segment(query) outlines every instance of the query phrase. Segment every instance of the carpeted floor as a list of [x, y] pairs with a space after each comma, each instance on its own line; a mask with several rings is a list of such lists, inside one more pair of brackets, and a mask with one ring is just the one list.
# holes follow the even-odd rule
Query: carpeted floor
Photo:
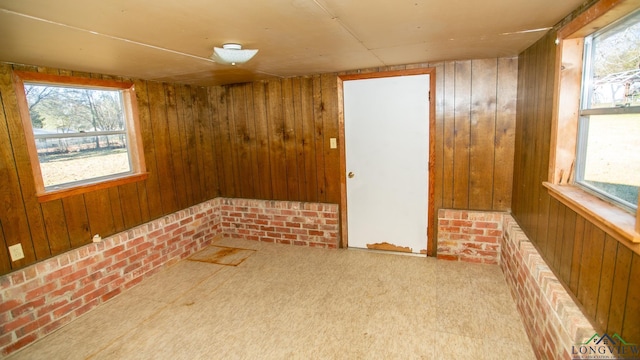
[[198, 254], [159, 273], [38, 342], [12, 355], [9, 359], [504, 359], [535, 359], [499, 266], [441, 261], [429, 258], [353, 250], [327, 250], [223, 239]]

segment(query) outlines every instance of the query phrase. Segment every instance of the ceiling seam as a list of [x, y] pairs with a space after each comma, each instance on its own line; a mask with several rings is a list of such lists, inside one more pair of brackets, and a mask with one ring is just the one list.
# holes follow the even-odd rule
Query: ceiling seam
[[355, 33], [350, 27], [341, 20], [341, 18], [336, 15], [329, 10], [327, 6], [322, 3], [321, 4], [321, 0], [312, 0], [318, 7], [328, 15], [331, 19], [337, 22], [339, 26], [340, 26], [345, 30], [357, 41], [372, 55], [379, 60], [381, 64], [386, 65], [386, 63], [375, 54], [372, 49], [368, 48], [364, 43]]
[[54, 21], [5, 9], [0, 9], [2, 12], [26, 18], [59, 26], [100, 36], [124, 42], [141, 46], [171, 53], [178, 55], [187, 57], [212, 63], [217, 63], [211, 59], [178, 51], [136, 41], [120, 37], [102, 33]]

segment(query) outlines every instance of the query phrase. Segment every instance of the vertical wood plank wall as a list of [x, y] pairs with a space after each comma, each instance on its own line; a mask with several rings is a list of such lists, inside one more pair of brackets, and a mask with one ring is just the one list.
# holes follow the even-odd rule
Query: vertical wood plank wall
[[561, 281], [570, 289], [596, 326], [610, 334], [619, 333], [628, 343], [640, 343], [640, 286], [634, 283], [640, 276], [640, 256], [549, 195], [541, 183], [548, 180], [548, 175], [554, 79], [556, 75], [555, 61], [556, 53], [556, 32], [552, 31], [520, 55], [519, 60], [514, 176], [513, 185], [513, 215]]
[[[213, 152], [215, 134], [211, 129], [211, 108], [206, 89], [138, 80], [134, 80], [145, 156], [149, 177], [143, 182], [128, 184], [43, 203], [37, 201], [25, 140], [12, 81], [12, 69], [45, 72], [53, 74], [123, 80], [130, 80], [102, 75], [0, 63], [0, 226], [2, 242], [0, 248], [0, 275], [91, 242], [93, 234], [107, 236], [212, 198], [219, 196], [217, 160]], [[8, 246], [21, 242], [26, 258], [13, 263], [9, 261]]]
[[[329, 138], [338, 138], [336, 78], [337, 74], [226, 86], [216, 101], [220, 103], [234, 103], [234, 107], [221, 108], [220, 119], [227, 140], [221, 145], [229, 151], [222, 160], [234, 157], [243, 159], [235, 169], [232, 165], [239, 162], [229, 160], [225, 162], [224, 173], [229, 185], [220, 189], [223, 196], [289, 200], [339, 202], [339, 152], [329, 148]], [[436, 67], [436, 162], [435, 207], [481, 210], [510, 210], [511, 202], [517, 80], [517, 58], [501, 58], [375, 68], [346, 73], [376, 72], [408, 69], [421, 67]], [[249, 184], [260, 182], [256, 187], [245, 186], [241, 193], [237, 187], [245, 182]], [[255, 169], [264, 165], [269, 162], [265, 172], [259, 174]]]
[[[339, 138], [338, 115], [337, 74], [326, 74], [207, 88], [154, 82], [135, 79], [146, 164], [150, 175], [146, 181], [88, 193], [46, 203], [38, 203], [11, 77], [12, 69], [49, 72], [57, 74], [105, 78], [109, 76], [6, 64], [0, 64], [0, 221], [0, 275], [90, 242], [93, 234], [110, 235], [217, 196], [280, 200], [338, 203], [340, 199], [339, 152], [329, 147], [331, 137]], [[517, 58], [504, 58], [445, 62], [358, 70], [362, 72], [401, 70], [416, 67], [436, 67], [436, 122], [435, 211], [442, 207], [481, 210], [506, 210], [510, 209], [515, 126]], [[8, 246], [21, 242], [27, 258], [13, 263], [9, 261]]]

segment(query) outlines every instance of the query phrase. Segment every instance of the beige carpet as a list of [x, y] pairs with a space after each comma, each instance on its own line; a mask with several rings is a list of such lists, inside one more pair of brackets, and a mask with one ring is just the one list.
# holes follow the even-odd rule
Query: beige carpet
[[13, 355], [10, 359], [505, 359], [535, 359], [499, 267], [442, 261], [418, 257], [353, 250], [327, 250], [224, 239], [214, 244], [218, 249], [204, 249], [214, 254], [227, 247], [256, 250], [236, 267], [186, 260], [174, 265], [40, 341]]

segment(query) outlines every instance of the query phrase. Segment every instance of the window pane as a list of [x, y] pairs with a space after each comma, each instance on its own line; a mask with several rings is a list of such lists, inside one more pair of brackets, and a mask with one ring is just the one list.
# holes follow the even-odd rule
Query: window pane
[[631, 115], [602, 115], [589, 117], [586, 141], [584, 152], [584, 174], [581, 180], [603, 192], [613, 197], [624, 200], [632, 207], [638, 206], [638, 189], [640, 185], [640, 113]]
[[40, 129], [54, 133], [67, 133], [101, 131], [120, 131], [125, 130], [125, 124], [121, 96], [121, 92], [117, 90], [110, 90], [66, 87], [37, 84], [25, 84], [25, 91], [33, 129]]
[[622, 21], [605, 30], [594, 35], [592, 42], [591, 74], [591, 95], [586, 108], [596, 108], [626, 106], [640, 106], [640, 12], [636, 12]]
[[63, 184], [80, 182], [101, 177], [130, 172], [131, 168], [126, 145], [126, 135], [110, 135], [108, 136], [97, 136], [51, 139], [37, 139], [36, 144], [45, 188], [51, 188]]

